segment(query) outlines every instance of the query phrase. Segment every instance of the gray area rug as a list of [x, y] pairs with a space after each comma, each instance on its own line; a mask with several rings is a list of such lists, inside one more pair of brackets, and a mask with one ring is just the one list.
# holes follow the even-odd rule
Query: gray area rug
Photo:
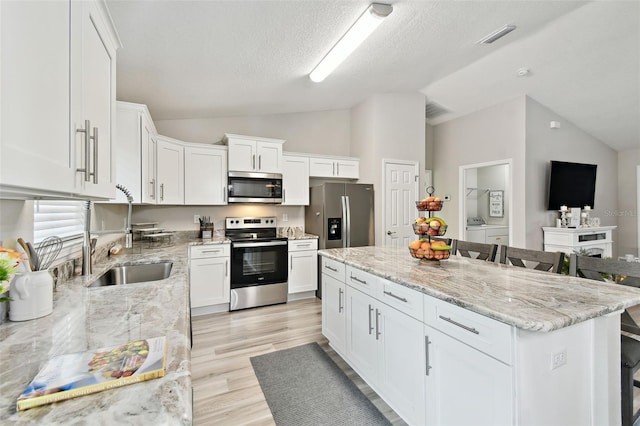
[[316, 342], [251, 358], [252, 365], [275, 421], [278, 426], [346, 425], [392, 425], [330, 358]]

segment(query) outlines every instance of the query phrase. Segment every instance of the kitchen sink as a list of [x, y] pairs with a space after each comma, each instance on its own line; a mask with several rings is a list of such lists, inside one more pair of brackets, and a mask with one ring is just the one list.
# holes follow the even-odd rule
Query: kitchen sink
[[91, 287], [100, 287], [124, 284], [130, 284], [151, 281], [161, 280], [169, 277], [173, 263], [172, 261], [158, 261], [160, 262], [147, 263], [125, 264], [112, 267], [96, 280], [88, 286]]

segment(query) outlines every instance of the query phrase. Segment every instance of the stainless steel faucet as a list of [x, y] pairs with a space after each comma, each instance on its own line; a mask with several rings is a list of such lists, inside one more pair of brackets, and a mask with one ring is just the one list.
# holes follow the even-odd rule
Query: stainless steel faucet
[[91, 234], [102, 234], [125, 233], [125, 248], [132, 248], [132, 229], [131, 225], [132, 217], [132, 206], [133, 198], [130, 192], [123, 186], [117, 183], [116, 187], [126, 195], [128, 203], [128, 211], [125, 229], [115, 230], [107, 230], [91, 231], [91, 201], [85, 201], [83, 241], [82, 254], [82, 275], [85, 276], [92, 274], [92, 255], [95, 249], [96, 239], [91, 239]]

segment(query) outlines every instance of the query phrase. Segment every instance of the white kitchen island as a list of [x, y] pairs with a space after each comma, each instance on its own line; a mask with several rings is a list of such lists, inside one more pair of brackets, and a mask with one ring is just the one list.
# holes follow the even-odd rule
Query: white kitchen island
[[627, 307], [640, 303], [640, 289], [531, 270], [454, 256], [436, 266], [423, 264], [409, 255], [408, 250], [383, 247], [320, 250], [323, 293], [322, 328], [331, 345], [408, 424], [440, 425], [461, 424], [487, 425], [620, 425], [620, 313]]

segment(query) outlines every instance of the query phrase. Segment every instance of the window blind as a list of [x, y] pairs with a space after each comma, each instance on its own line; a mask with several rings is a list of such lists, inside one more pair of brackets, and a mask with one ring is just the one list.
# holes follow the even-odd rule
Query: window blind
[[48, 236], [57, 236], [67, 241], [77, 238], [81, 238], [84, 228], [84, 201], [58, 200], [38, 200], [34, 202], [34, 244], [38, 243]]

